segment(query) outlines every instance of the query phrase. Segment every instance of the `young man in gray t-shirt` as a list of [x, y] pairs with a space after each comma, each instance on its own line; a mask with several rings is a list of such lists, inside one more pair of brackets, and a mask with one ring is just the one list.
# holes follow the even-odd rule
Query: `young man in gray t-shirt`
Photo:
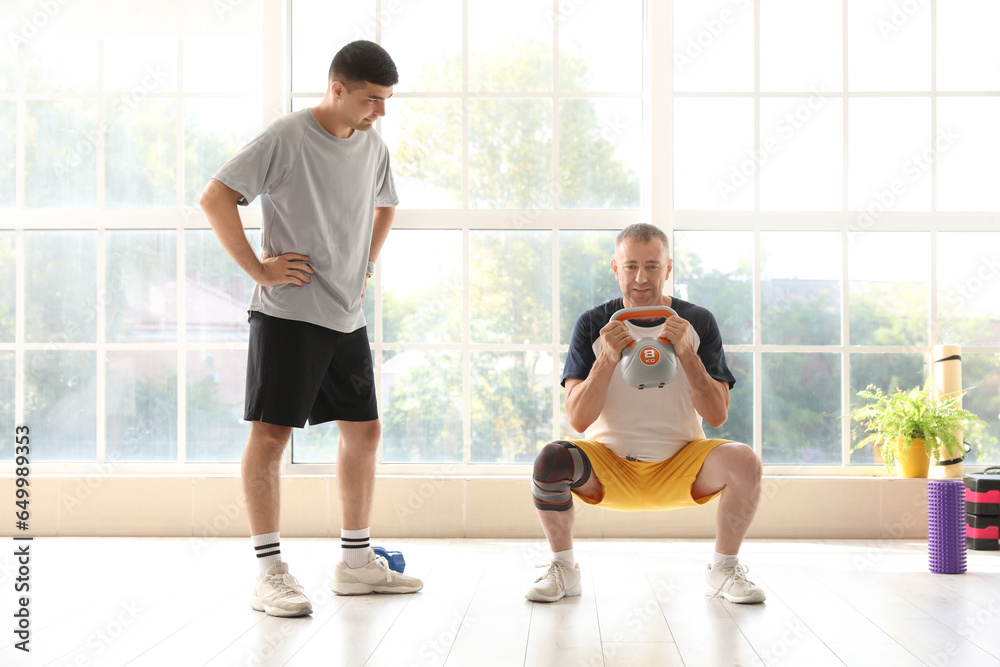
[[[374, 488], [375, 453], [380, 435], [371, 352], [361, 303], [366, 282], [392, 224], [397, 200], [386, 145], [372, 129], [399, 79], [394, 62], [380, 46], [364, 40], [347, 44], [332, 60], [326, 94], [318, 106], [286, 115], [270, 125], [217, 172], [204, 191], [200, 204], [224, 248], [256, 284], [249, 304], [250, 325], [245, 418], [252, 423], [242, 462], [242, 476], [252, 543], [260, 567], [251, 607], [275, 616], [297, 616], [312, 613], [311, 603], [279, 555], [280, 460], [294, 427], [336, 420], [341, 437], [337, 460], [342, 512], [342, 560], [335, 568], [333, 591], [339, 594], [408, 593], [421, 589], [421, 580], [388, 570], [386, 559], [375, 556], [368, 540]], [[237, 208], [261, 196], [262, 256], [258, 258], [246, 239]]]

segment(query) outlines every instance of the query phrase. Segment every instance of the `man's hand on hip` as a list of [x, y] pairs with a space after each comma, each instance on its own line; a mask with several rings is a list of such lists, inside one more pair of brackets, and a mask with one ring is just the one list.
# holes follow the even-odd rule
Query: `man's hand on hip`
[[309, 275], [315, 272], [307, 263], [308, 256], [295, 253], [287, 253], [271, 258], [266, 252], [262, 252], [260, 274], [254, 279], [260, 286], [271, 286], [287, 284], [291, 284], [300, 286], [310, 282]]

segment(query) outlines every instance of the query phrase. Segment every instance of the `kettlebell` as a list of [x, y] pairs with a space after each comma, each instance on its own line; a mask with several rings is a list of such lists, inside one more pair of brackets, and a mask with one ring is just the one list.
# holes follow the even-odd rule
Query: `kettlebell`
[[389, 551], [382, 547], [378, 546], [372, 546], [373, 550], [376, 556], [380, 556], [386, 559], [389, 569], [403, 574], [405, 567], [405, 560], [402, 553], [399, 551]]
[[[641, 390], [645, 388], [662, 388], [676, 377], [677, 369], [677, 360], [672, 344], [668, 339], [662, 338], [646, 337], [629, 343], [622, 351], [620, 366], [622, 377], [626, 384]], [[619, 310], [612, 315], [611, 322], [646, 317], [670, 317], [677, 314], [671, 308], [664, 306], [629, 308]]]

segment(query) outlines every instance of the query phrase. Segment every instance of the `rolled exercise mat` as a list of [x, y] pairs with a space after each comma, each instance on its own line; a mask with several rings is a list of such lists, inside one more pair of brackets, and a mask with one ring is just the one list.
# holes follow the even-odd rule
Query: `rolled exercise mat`
[[[939, 399], [951, 394], [962, 392], [962, 374], [961, 345], [937, 345], [933, 349], [934, 359], [932, 372], [935, 379], [935, 396]], [[937, 461], [931, 472], [931, 478], [961, 478], [964, 473], [964, 454], [957, 456], [940, 449], [934, 457]], [[959, 443], [963, 443], [963, 434], [960, 430], [955, 432]], [[960, 397], [956, 407], [962, 408], [962, 401]]]
[[960, 574], [966, 572], [966, 523], [964, 495], [965, 487], [963, 481], [939, 480], [929, 480], [927, 497], [928, 509], [928, 546], [929, 568], [933, 573], [948, 574]]
[[978, 550], [1000, 551], [1000, 516], [966, 514], [966, 543], [967, 549]]

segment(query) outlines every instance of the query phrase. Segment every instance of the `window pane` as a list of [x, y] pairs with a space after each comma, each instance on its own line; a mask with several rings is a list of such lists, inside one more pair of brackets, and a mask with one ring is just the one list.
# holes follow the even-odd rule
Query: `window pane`
[[16, 240], [14, 231], [2, 231], [0, 235], [0, 342], [14, 342], [15, 334], [16, 296], [15, 290], [16, 280]]
[[30, 101], [26, 103], [25, 190], [27, 207], [75, 207], [90, 208], [96, 205], [96, 151], [97, 109], [96, 102], [77, 100], [52, 102]]
[[106, 287], [107, 297], [106, 320], [106, 336], [109, 341], [152, 341], [177, 340], [176, 230], [108, 230], [106, 234]]
[[384, 353], [381, 376], [383, 439], [382, 462], [461, 462], [463, 431], [462, 368], [462, 355], [458, 353], [409, 350], [391, 350]]
[[[560, 387], [559, 391], [560, 413], [559, 437], [563, 439], [583, 439], [583, 434], [576, 432], [569, 424], [565, 406], [566, 396], [564, 388]], [[567, 352], [560, 352], [560, 364], [558, 370], [560, 381], [562, 377], [562, 372], [565, 367], [566, 360], [568, 355]], [[549, 441], [539, 442], [539, 449]]]
[[762, 340], [764, 344], [833, 345], [841, 343], [841, 235], [837, 232], [762, 232], [760, 236], [762, 247], [761, 299], [762, 303]]
[[292, 457], [294, 463], [336, 463], [337, 459], [339, 439], [339, 430], [335, 421], [331, 421], [313, 427], [307, 423], [303, 429], [294, 429], [292, 437]]
[[106, 354], [106, 399], [105, 403], [106, 455], [109, 460], [136, 461], [168, 461], [177, 460], [177, 355], [174, 351], [111, 351]]
[[707, 232], [679, 231], [674, 233], [674, 292], [679, 298], [690, 301], [711, 311], [718, 322], [723, 344], [753, 344], [753, 232]]
[[96, 92], [98, 84], [98, 40], [74, 38], [54, 35], [49, 31], [25, 44], [26, 92]]
[[107, 206], [132, 208], [149, 207], [175, 207], [177, 200], [177, 102], [172, 100], [149, 100], [137, 103], [127, 103], [120, 100], [107, 105], [105, 120], [107, 128], [105, 169]]
[[754, 210], [754, 179], [757, 167], [754, 154], [754, 101], [749, 99], [708, 98], [674, 98], [674, 210]]
[[106, 91], [132, 92], [133, 100], [142, 98], [138, 96], [153, 92], [164, 93], [177, 91], [178, 67], [177, 57], [178, 39], [144, 37], [140, 38], [136, 37], [123, 38], [113, 37], [104, 39], [104, 75], [103, 86]]
[[[761, 144], [757, 156], [757, 167], [760, 171], [760, 209], [768, 210], [843, 210], [843, 104], [841, 100], [815, 95], [808, 98], [760, 99], [761, 129]], [[754, 154], [751, 145], [748, 152]]]
[[[967, 463], [994, 465], [1000, 460], [1000, 421], [997, 417], [1000, 412], [1000, 354], [963, 354], [962, 367], [963, 387], [972, 389], [963, 397], [963, 407], [979, 416], [988, 425], [978, 437], [978, 442], [983, 451], [982, 457], [973, 447], [973, 452], [967, 455]], [[968, 441], [977, 439], [971, 434], [965, 434]]]
[[[394, 230], [390, 234], [382, 253], [381, 265], [382, 273], [383, 341], [388, 342], [421, 343], [460, 343], [461, 338], [463, 292], [462, 279], [462, 232], [458, 230]], [[429, 263], [428, 258], [437, 258]]]
[[254, 99], [228, 100], [224, 99], [192, 99], [185, 102], [185, 203], [189, 206], [196, 206], [202, 192], [209, 179], [232, 157], [261, 130], [260, 100]]
[[559, 102], [559, 200], [561, 208], [616, 209], [639, 208], [639, 178], [634, 166], [642, 163], [642, 127], [641, 100], [581, 99], [568, 99]]
[[816, 0], [806, 3], [793, 0], [760, 0], [760, 80], [761, 92], [807, 91], [817, 89], [827, 92], [843, 90], [843, 10], [841, 0]]
[[541, 352], [523, 352], [501, 353], [471, 353], [472, 370], [472, 462], [477, 463], [527, 463], [533, 461], [540, 445], [550, 441], [552, 433], [552, 355]]
[[33, 460], [67, 461], [96, 460], [96, 353], [91, 351], [25, 350], [24, 411], [24, 423], [29, 424], [33, 432], [44, 436], [45, 446], [33, 449]]
[[621, 296], [621, 291], [614, 277], [610, 262], [614, 253], [617, 231], [559, 231], [560, 272], [560, 342], [568, 345], [577, 319], [587, 310], [607, 301]]
[[473, 91], [496, 92], [539, 92], [552, 90], [552, 42], [554, 17], [551, 4], [528, 0], [509, 0], [503, 3], [493, 2], [471, 2], [468, 6], [469, 87]]
[[552, 342], [552, 280], [551, 231], [471, 231], [470, 236], [471, 340], [480, 343], [532, 343], [539, 344]]
[[763, 463], [774, 465], [798, 465], [841, 464], [841, 432], [844, 412], [841, 408], [841, 354], [764, 353], [762, 357]]
[[204, 350], [187, 352], [187, 375], [186, 398], [187, 421], [186, 434], [186, 457], [188, 461], [239, 461], [249, 434], [250, 423], [243, 421], [245, 380], [247, 355], [246, 350]]
[[[12, 93], [17, 91], [17, 68], [18, 50], [13, 48], [0, 49], [0, 93]], [[5, 19], [5, 24], [9, 24]]]
[[[24, 235], [26, 276], [25, 295], [26, 342], [96, 342], [96, 277], [97, 233], [93, 231], [26, 231]], [[72, 267], [72, 271], [67, 272], [67, 267]]]
[[877, 227], [879, 216], [885, 211], [929, 211], [931, 203], [931, 170], [932, 162], [930, 148], [931, 107], [929, 98], [858, 98], [849, 100], [848, 159], [848, 210], [867, 212], [859, 218], [858, 226], [864, 231]]
[[17, 102], [0, 102], [0, 207], [14, 207], [16, 199], [16, 134]]
[[643, 3], [639, 0], [592, 0], [570, 6], [562, 2], [558, 20], [559, 42], [559, 86], [562, 91], [613, 92], [638, 92], [642, 90]]
[[210, 37], [189, 38], [182, 41], [183, 57], [183, 87], [185, 92], [204, 93], [234, 93], [257, 92], [261, 90], [261, 69], [257, 64], [262, 62], [262, 41], [259, 35], [214, 35]]
[[930, 89], [931, 56], [931, 15], [930, 2], [914, 3], [901, 10], [899, 0], [848, 0], [848, 65], [849, 89], [853, 91], [918, 91]]
[[[462, 87], [462, 52], [463, 16], [461, 0], [410, 0], [406, 2], [381, 2], [382, 38], [380, 42], [400, 68], [401, 81], [393, 90], [399, 92], [421, 91], [425, 92], [460, 91]], [[368, 39], [375, 40], [373, 29]], [[344, 10], [338, 9], [338, 15]]]
[[937, 86], [939, 90], [958, 91], [995, 91], [1000, 88], [1000, 53], [997, 49], [996, 28], [1000, 23], [1000, 5], [992, 0], [950, 0], [941, 3], [937, 10]]
[[730, 393], [730, 404], [727, 422], [717, 429], [705, 423], [703, 426], [706, 437], [732, 440], [754, 446], [753, 433], [753, 352], [726, 352], [726, 362], [736, 379], [736, 383]]
[[[877, 386], [885, 393], [892, 394], [898, 389], [905, 391], [924, 385], [927, 363], [926, 355], [920, 354], [880, 353], [878, 354], [851, 354], [850, 411], [863, 406], [866, 401], [856, 395], [870, 384]], [[854, 465], [873, 465], [875, 461], [871, 445], [851, 453], [850, 463]], [[852, 422], [848, 426], [852, 429], [851, 440], [852, 447], [867, 435], [863, 426]]]
[[1000, 232], [942, 232], [937, 234], [938, 266], [938, 341], [943, 344], [957, 344], [991, 346], [1000, 345]]
[[469, 126], [469, 199], [471, 208], [534, 209], [551, 207], [551, 175], [552, 107], [551, 102], [539, 100], [477, 99], [469, 102], [470, 113]]
[[707, 2], [698, 0], [674, 0], [673, 7], [674, 48], [673, 55], [673, 83], [676, 91], [750, 92], [754, 90], [754, 3], [749, 0], [711, 0]]
[[[186, 336], [192, 340], [247, 340], [249, 330], [247, 309], [254, 282], [228, 255], [211, 230], [189, 230], [185, 232], [186, 256]], [[255, 253], [260, 253], [260, 230], [247, 229], [246, 234]]]
[[400, 208], [423, 209], [447, 209], [460, 208], [463, 202], [461, 153], [462, 137], [462, 105], [459, 100], [441, 99], [401, 99], [389, 101], [386, 116], [381, 119], [381, 132], [390, 150], [393, 175], [400, 201]]
[[[338, 50], [344, 45], [354, 40], [363, 39], [374, 41], [376, 37], [375, 0], [365, 0], [350, 3], [330, 2], [326, 0], [291, 0], [291, 56], [292, 90], [296, 92], [319, 92], [325, 90], [331, 61]], [[390, 52], [397, 64], [401, 62], [395, 54]], [[413, 3], [401, 3], [408, 8]], [[439, 36], [435, 34], [435, 42]]]
[[[15, 430], [15, 352], [0, 352], [0, 426], [6, 434], [14, 434]], [[0, 440], [0, 460], [10, 460], [14, 458], [15, 452], [15, 439], [9, 436]]]
[[850, 343], [854, 345], [904, 345], [925, 346], [929, 344], [929, 313], [931, 248], [929, 233], [886, 232], [882, 233], [860, 233], [849, 236], [848, 253], [848, 265], [850, 312]]
[[1000, 98], [939, 98], [937, 105], [937, 133], [935, 144], [938, 150], [938, 191], [937, 206], [940, 211], [1000, 211], [1000, 190], [995, 186], [1000, 179], [1000, 162], [995, 158], [1000, 152], [1000, 128], [996, 121], [1000, 114]]

